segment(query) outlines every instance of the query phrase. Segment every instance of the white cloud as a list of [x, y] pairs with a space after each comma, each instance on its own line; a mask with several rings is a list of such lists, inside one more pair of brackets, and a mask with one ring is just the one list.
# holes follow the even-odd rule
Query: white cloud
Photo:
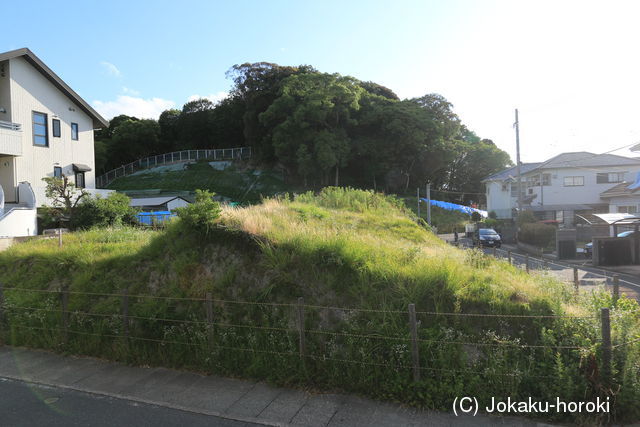
[[214, 94], [206, 95], [201, 95], [197, 94], [189, 96], [186, 102], [190, 102], [198, 99], [205, 98], [209, 100], [214, 103], [216, 103], [222, 100], [227, 97], [229, 93], [225, 91], [221, 91]]
[[134, 96], [139, 96], [140, 94], [140, 92], [136, 90], [124, 86], [122, 87], [122, 91], [125, 95], [126, 94]]
[[175, 102], [160, 98], [155, 98], [145, 99], [138, 97], [134, 97], [126, 95], [119, 95], [115, 101], [101, 101], [97, 100], [93, 102], [93, 107], [103, 116], [110, 119], [118, 115], [124, 114], [141, 118], [157, 119], [163, 111], [175, 107]]
[[111, 63], [106, 61], [102, 61], [100, 64], [104, 67], [109, 74], [116, 77], [121, 77], [122, 73], [121, 72], [115, 65]]

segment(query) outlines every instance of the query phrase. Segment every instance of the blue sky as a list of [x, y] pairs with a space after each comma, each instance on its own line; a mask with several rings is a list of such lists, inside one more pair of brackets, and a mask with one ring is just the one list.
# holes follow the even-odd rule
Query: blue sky
[[[219, 99], [232, 85], [224, 73], [235, 63], [266, 61], [287, 65], [309, 64], [324, 72], [335, 72], [386, 85], [403, 98], [435, 92], [447, 97], [464, 123], [482, 137], [490, 138], [514, 157], [513, 109], [520, 108], [523, 161], [539, 161], [564, 151], [605, 152], [640, 141], [640, 85], [637, 78], [640, 61], [636, 52], [640, 39], [635, 20], [640, 11], [640, 2], [452, 0], [446, 1], [153, 1], [83, 1], [13, 3], [4, 7], [3, 37], [0, 41], [0, 52], [27, 46], [107, 118], [122, 113], [155, 118], [164, 108], [179, 107], [195, 95]], [[626, 149], [617, 154], [630, 155]]]

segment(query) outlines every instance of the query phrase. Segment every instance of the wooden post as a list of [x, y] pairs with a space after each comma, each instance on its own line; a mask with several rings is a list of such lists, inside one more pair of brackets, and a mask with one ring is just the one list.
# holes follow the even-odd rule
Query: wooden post
[[497, 257], [497, 249], [494, 245], [493, 250], [493, 256], [494, 258]]
[[303, 297], [299, 297], [297, 305], [297, 312], [299, 335], [299, 353], [301, 360], [305, 355], [305, 336], [304, 327], [305, 329], [304, 320], [304, 301]]
[[508, 257], [508, 263], [511, 264], [512, 264], [512, 257], [511, 250], [509, 250], [507, 251]]
[[543, 269], [547, 270], [548, 268], [548, 260], [545, 258], [543, 258]]
[[609, 308], [601, 308], [602, 348], [602, 368], [601, 368], [603, 380], [605, 385], [608, 385], [610, 381], [611, 371], [612, 348], [611, 339]]
[[[616, 305], [619, 298], [619, 275], [614, 273], [613, 278], [613, 302], [614, 306]], [[1, 296], [1, 286], [0, 288], [0, 298]]]
[[62, 229], [60, 228], [58, 228], [58, 244], [59, 248], [62, 248], [63, 244], [62, 235]]
[[575, 267], [573, 269], [574, 285], [576, 293], [578, 292], [579, 288], [579, 280], [578, 269], [579, 268]]
[[122, 298], [122, 320], [123, 336], [127, 339], [129, 336], [129, 315], [128, 317], [129, 305], [128, 290], [124, 288]]
[[65, 285], [61, 291], [60, 297], [61, 299], [61, 319], [63, 334], [63, 344], [66, 344], [68, 341], [68, 325], [69, 321], [68, 300], [69, 296], [68, 289]]
[[411, 338], [412, 350], [413, 374], [413, 379], [415, 382], [420, 381], [420, 374], [419, 353], [417, 331], [417, 324], [416, 319], [415, 304], [409, 304], [408, 308], [409, 314], [409, 318]]
[[208, 330], [209, 342], [210, 345], [213, 345], [214, 338], [213, 319], [212, 293], [208, 292], [206, 294], [206, 314]]
[[529, 260], [529, 256], [528, 252], [525, 256], [525, 264], [526, 272], [529, 273], [530, 267]]

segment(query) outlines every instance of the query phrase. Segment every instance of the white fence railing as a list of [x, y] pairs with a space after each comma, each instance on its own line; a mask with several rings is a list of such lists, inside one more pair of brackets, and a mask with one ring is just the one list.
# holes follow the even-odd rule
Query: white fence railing
[[21, 124], [4, 121], [1, 121], [0, 119], [0, 128], [12, 130], [17, 131], [21, 131]]
[[186, 150], [163, 154], [148, 157], [140, 159], [112, 170], [100, 176], [96, 177], [96, 188], [104, 188], [117, 178], [133, 174], [137, 171], [154, 167], [176, 163], [203, 159], [215, 161], [218, 160], [228, 160], [247, 159], [251, 157], [251, 147], [242, 147], [238, 148], [213, 149], [199, 150]]

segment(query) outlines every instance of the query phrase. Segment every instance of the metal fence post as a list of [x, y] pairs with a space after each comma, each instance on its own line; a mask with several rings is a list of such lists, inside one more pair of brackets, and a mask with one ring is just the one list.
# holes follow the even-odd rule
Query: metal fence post
[[613, 278], [613, 304], [616, 305], [619, 298], [619, 275], [614, 273]]
[[129, 310], [129, 306], [128, 289], [124, 289], [122, 297], [122, 320], [123, 334], [125, 338], [129, 338], [129, 318], [128, 314]]
[[608, 385], [610, 381], [611, 371], [612, 350], [610, 325], [609, 308], [601, 308], [602, 348], [602, 375], [605, 385]]
[[413, 380], [417, 382], [420, 381], [420, 372], [419, 355], [419, 351], [417, 339], [417, 325], [415, 308], [415, 304], [409, 304], [408, 308], [409, 314], [410, 331], [411, 335], [412, 352], [413, 374]]
[[60, 228], [58, 228], [58, 246], [60, 249], [63, 245], [62, 233], [62, 229]]
[[213, 316], [212, 295], [209, 291], [206, 294], [206, 312], [209, 341], [209, 345], [213, 345], [214, 338], [213, 323]]
[[575, 291], [578, 292], [579, 288], [579, 280], [578, 269], [579, 268], [575, 267], [573, 269], [573, 276]]
[[65, 285], [61, 290], [60, 299], [61, 297], [61, 319], [63, 334], [63, 344], [67, 344], [68, 340], [68, 321], [69, 323], [68, 300], [69, 296], [68, 289]]
[[299, 354], [301, 359], [303, 359], [305, 355], [305, 336], [304, 327], [305, 329], [304, 320], [304, 301], [303, 297], [299, 297], [297, 304], [297, 315], [299, 335]]

